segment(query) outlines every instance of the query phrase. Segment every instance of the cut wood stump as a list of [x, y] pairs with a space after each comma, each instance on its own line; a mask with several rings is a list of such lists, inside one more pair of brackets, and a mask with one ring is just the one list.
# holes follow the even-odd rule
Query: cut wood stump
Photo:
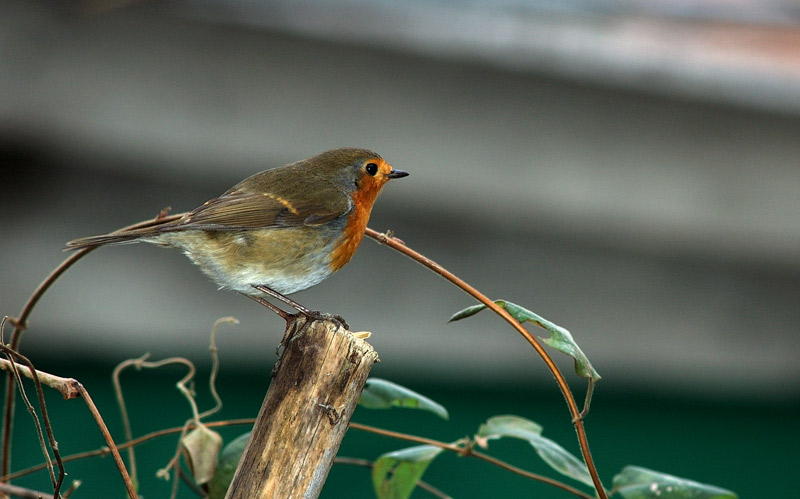
[[287, 326], [283, 352], [273, 372], [273, 377], [249, 440], [225, 499], [284, 498], [315, 498], [319, 495], [348, 426], [371, 368], [378, 359], [377, 353], [367, 342], [354, 336], [335, 322], [327, 320], [313, 321], [307, 324], [305, 317], [300, 316]]

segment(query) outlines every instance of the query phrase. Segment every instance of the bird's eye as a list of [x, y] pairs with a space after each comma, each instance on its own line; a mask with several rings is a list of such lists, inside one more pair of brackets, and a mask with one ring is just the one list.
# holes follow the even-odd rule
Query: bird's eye
[[370, 162], [365, 165], [365, 170], [370, 176], [374, 176], [377, 174], [378, 170], [378, 166], [375, 162]]

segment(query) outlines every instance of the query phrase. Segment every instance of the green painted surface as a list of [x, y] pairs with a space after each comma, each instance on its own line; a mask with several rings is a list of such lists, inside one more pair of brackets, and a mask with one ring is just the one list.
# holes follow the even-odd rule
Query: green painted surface
[[[800, 413], [800, 399], [782, 403], [707, 400], [661, 396], [651, 393], [620, 393], [600, 383], [586, 425], [594, 457], [607, 488], [614, 474], [629, 463], [731, 489], [743, 497], [784, 497], [792, 484], [787, 472], [797, 457], [793, 449], [800, 440], [797, 418]], [[519, 414], [542, 425], [545, 435], [575, 453], [578, 449], [565, 405], [555, 387], [493, 389], [489, 387], [443, 386], [412, 378], [393, 380], [443, 403], [450, 413], [450, 422], [425, 412], [403, 409], [381, 410], [356, 409], [355, 421], [450, 442], [475, 433], [481, 423], [494, 414]], [[570, 496], [545, 485], [516, 476], [479, 461], [442, 453], [429, 467], [423, 479], [454, 497], [518, 497], [561, 498]], [[134, 436], [182, 424], [189, 415], [188, 406], [173, 387], [184, 372], [176, 368], [157, 372], [130, 372], [123, 376]], [[65, 401], [49, 391], [48, 406], [62, 455], [98, 448], [103, 442], [81, 400]], [[261, 373], [235, 373], [223, 365], [218, 384], [225, 406], [217, 419], [252, 417], [258, 412], [269, 379], [267, 368]], [[67, 484], [75, 478], [84, 481], [74, 498], [125, 497], [111, 458], [95, 458], [67, 464]], [[154, 476], [174, 453], [175, 435], [141, 445], [136, 451], [141, 495], [148, 498], [168, 497], [172, 486]], [[122, 440], [121, 424], [111, 390], [110, 367], [83, 365], [79, 368], [51, 365], [51, 372], [68, 373], [82, 381], [94, 398], [118, 441]], [[335, 464], [323, 491], [322, 498], [373, 497], [367, 469]], [[380, 453], [414, 445], [353, 430], [346, 437], [339, 455], [375, 460]], [[555, 477], [525, 442], [510, 439], [492, 442], [488, 452], [519, 467]], [[14, 470], [42, 461], [29, 417], [19, 406], [13, 450]], [[14, 482], [48, 492], [50, 479], [42, 472]], [[196, 387], [201, 411], [211, 405], [202, 370]], [[226, 443], [248, 427], [220, 429]], [[197, 497], [182, 484], [178, 498]], [[411, 497], [433, 497], [418, 489]]]

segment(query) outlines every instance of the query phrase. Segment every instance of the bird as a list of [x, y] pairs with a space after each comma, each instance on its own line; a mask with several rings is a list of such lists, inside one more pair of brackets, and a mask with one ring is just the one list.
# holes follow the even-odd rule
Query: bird
[[408, 176], [407, 172], [395, 169], [377, 153], [361, 148], [339, 148], [299, 161], [254, 174], [190, 212], [157, 218], [130, 228], [69, 241], [65, 250], [138, 242], [145, 242], [179, 249], [221, 288], [231, 289], [252, 298], [276, 313], [288, 322], [295, 317], [268, 301], [267, 297], [278, 299], [309, 319], [330, 318], [328, 314], [312, 311], [286, 296], [316, 285], [340, 269], [350, 261], [362, 241], [374, 202], [384, 186], [391, 180]]

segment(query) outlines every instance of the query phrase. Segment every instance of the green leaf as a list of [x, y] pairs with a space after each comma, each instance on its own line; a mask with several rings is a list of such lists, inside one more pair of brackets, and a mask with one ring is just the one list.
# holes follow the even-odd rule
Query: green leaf
[[555, 442], [541, 435], [542, 427], [536, 423], [522, 417], [511, 415], [503, 415], [489, 418], [486, 423], [481, 425], [475, 437], [475, 441], [484, 448], [489, 440], [504, 437], [510, 437], [524, 440], [531, 444], [539, 456], [551, 467], [564, 475], [593, 487], [592, 479], [584, 463]]
[[627, 466], [613, 480], [614, 489], [625, 499], [647, 499], [651, 498], [668, 499], [736, 499], [737, 495], [731, 491], [713, 486], [635, 466]]
[[[597, 381], [601, 378], [588, 359], [577, 344], [568, 330], [549, 321], [529, 310], [506, 300], [495, 300], [496, 304], [508, 311], [511, 316], [521, 323], [531, 322], [550, 332], [550, 338], [540, 338], [545, 343], [555, 349], [573, 358], [575, 371], [579, 376]], [[486, 308], [482, 303], [464, 309], [451, 316], [450, 322], [469, 317]]]
[[406, 499], [410, 496], [424, 472], [431, 462], [443, 449], [428, 445], [422, 445], [391, 452], [380, 456], [374, 463], [372, 474], [374, 488], [378, 499]]
[[219, 456], [218, 464], [214, 475], [209, 484], [209, 499], [223, 499], [227, 492], [241, 457], [244, 451], [250, 436], [250, 431], [237, 437], [224, 447]]
[[366, 382], [359, 401], [360, 406], [371, 409], [387, 409], [393, 407], [411, 408], [429, 411], [446, 420], [449, 418], [447, 410], [440, 404], [418, 393], [390, 381], [378, 378], [369, 378]]
[[483, 304], [478, 304], [466, 308], [452, 315], [448, 322], [454, 322], [466, 318], [473, 316], [487, 307]]
[[510, 415], [502, 415], [500, 416], [493, 416], [480, 426], [476, 437], [485, 440], [489, 440], [504, 437], [510, 437], [519, 438], [525, 440], [539, 436], [542, 431], [542, 427], [536, 423], [527, 419], [518, 416]]
[[587, 467], [583, 462], [554, 441], [542, 436], [537, 436], [529, 441], [536, 451], [539, 456], [551, 467], [555, 470], [564, 475], [581, 482], [591, 487], [595, 487], [593, 481]]

